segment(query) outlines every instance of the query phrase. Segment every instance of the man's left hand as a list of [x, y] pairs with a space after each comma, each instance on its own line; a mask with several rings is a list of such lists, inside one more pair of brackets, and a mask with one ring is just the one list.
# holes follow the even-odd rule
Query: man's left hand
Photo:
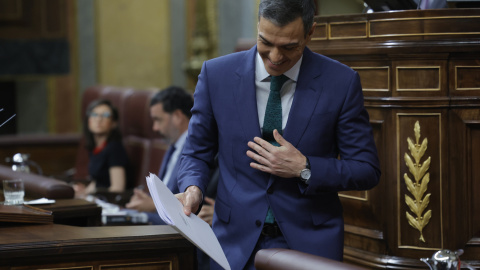
[[250, 163], [250, 166], [255, 169], [275, 175], [284, 178], [299, 177], [301, 170], [305, 168], [306, 162], [306, 157], [290, 143], [281, 136], [277, 130], [273, 130], [274, 139], [279, 143], [280, 146], [275, 146], [261, 138], [257, 137], [254, 138], [254, 142], [250, 141], [247, 145], [252, 149], [247, 151], [247, 155], [255, 161]]

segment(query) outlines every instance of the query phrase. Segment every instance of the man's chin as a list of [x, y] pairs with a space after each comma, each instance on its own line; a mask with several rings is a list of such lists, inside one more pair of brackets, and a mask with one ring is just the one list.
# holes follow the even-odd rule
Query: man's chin
[[283, 74], [283, 72], [279, 70], [267, 69], [267, 72], [272, 76], [278, 76]]
[[285, 62], [280, 65], [274, 65], [270, 63], [269, 64], [265, 66], [266, 70], [269, 74], [273, 76], [277, 76], [281, 75], [286, 71], [284, 67]]

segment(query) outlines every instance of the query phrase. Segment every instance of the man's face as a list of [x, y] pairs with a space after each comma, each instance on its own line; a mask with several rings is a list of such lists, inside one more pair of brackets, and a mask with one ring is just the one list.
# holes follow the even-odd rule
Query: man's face
[[266, 70], [270, 75], [277, 76], [283, 74], [294, 66], [301, 57], [305, 47], [310, 40], [315, 28], [315, 23], [305, 38], [302, 18], [300, 16], [292, 22], [282, 27], [280, 27], [274, 24], [267, 19], [261, 17], [258, 24], [257, 49], [263, 61]]
[[157, 132], [161, 135], [166, 139], [168, 143], [173, 143], [178, 139], [179, 135], [179, 131], [174, 122], [174, 115], [169, 113], [165, 112], [163, 108], [163, 104], [159, 103], [150, 107], [150, 114], [153, 121], [153, 125], [152, 129]]

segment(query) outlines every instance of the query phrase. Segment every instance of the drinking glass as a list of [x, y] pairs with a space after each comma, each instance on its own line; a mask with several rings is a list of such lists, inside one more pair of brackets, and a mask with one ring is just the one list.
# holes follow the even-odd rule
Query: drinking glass
[[24, 190], [24, 184], [22, 179], [14, 179], [10, 180], [3, 180], [3, 188], [5, 201], [4, 204], [6, 205], [10, 205], [23, 204], [25, 191]]

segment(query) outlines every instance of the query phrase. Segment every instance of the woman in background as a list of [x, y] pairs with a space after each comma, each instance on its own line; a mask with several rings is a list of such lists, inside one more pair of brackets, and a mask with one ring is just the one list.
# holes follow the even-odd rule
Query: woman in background
[[80, 183], [74, 184], [75, 196], [82, 198], [99, 190], [106, 190], [110, 192], [120, 193], [131, 187], [129, 179], [129, 163], [126, 151], [122, 143], [121, 134], [118, 125], [118, 110], [107, 100], [100, 99], [92, 101], [87, 108], [84, 126], [84, 132], [86, 148], [88, 150], [90, 159], [88, 167], [89, 175], [93, 181], [86, 186]]

